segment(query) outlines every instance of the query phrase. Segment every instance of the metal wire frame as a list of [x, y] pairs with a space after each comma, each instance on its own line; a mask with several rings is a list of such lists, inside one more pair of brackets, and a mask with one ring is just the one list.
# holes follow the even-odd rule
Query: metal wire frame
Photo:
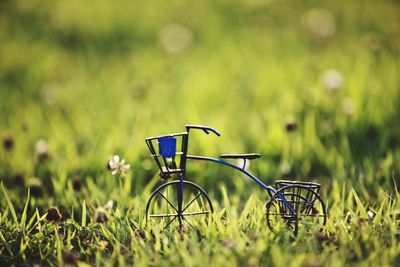
[[291, 185], [299, 185], [304, 186], [316, 192], [318, 194], [321, 187], [321, 185], [320, 184], [313, 182], [300, 181], [284, 180], [277, 180], [275, 183], [277, 191], [278, 190], [281, 188]]
[[[152, 158], [154, 159], [159, 169], [162, 176], [167, 177], [173, 174], [181, 174], [185, 173], [185, 161], [187, 153], [188, 143], [188, 132], [180, 132], [182, 133], [177, 133], [146, 138], [145, 141], [151, 153]], [[158, 140], [167, 137], [180, 138], [181, 148], [176, 152], [174, 157], [169, 158], [162, 156], [160, 152], [156, 149], [158, 146]], [[175, 165], [177, 160], [179, 160], [179, 167]]]
[[[246, 158], [243, 158], [244, 163], [242, 167], [230, 163], [223, 160], [214, 158], [187, 154], [188, 150], [189, 134], [190, 129], [202, 129], [206, 134], [212, 132], [219, 136], [220, 135], [215, 129], [208, 127], [193, 125], [186, 125], [186, 131], [184, 132], [147, 138], [145, 139], [153, 158], [156, 162], [161, 174], [168, 175], [178, 173], [180, 186], [178, 188], [178, 214], [182, 215], [182, 196], [184, 188], [186, 169], [186, 163], [187, 159], [209, 161], [233, 168], [248, 176], [268, 192], [271, 198], [277, 198], [281, 209], [281, 216], [283, 217], [288, 216], [297, 222], [298, 220], [299, 208], [302, 204], [306, 209], [311, 209], [313, 205], [304, 205], [307, 202], [312, 204], [314, 200], [309, 198], [316, 195], [323, 205], [325, 207], [323, 202], [318, 193], [320, 189], [320, 185], [315, 183], [296, 181], [276, 181], [277, 190], [265, 184], [259, 179], [245, 169], [246, 163]], [[180, 158], [179, 168], [170, 168], [167, 159], [158, 153], [155, 148], [155, 141], [164, 137], [181, 137], [181, 151], [176, 153]], [[286, 187], [293, 189], [291, 194], [285, 193], [282, 189]], [[302, 188], [307, 188], [307, 194], [305, 197], [301, 195]], [[302, 210], [301, 213], [305, 212], [309, 212], [306, 210]], [[315, 194], [310, 193], [311, 189]], [[286, 199], [289, 195], [290, 199]], [[149, 199], [148, 206], [150, 201]]]
[[[295, 235], [297, 234], [299, 221], [307, 220], [318, 221], [317, 225], [325, 225], [326, 221], [326, 212], [325, 205], [321, 197], [317, 192], [313, 190], [316, 187], [312, 186], [310, 187], [306, 185], [309, 182], [303, 182], [289, 181], [290, 185], [280, 188], [274, 196], [267, 202], [266, 206], [267, 226], [274, 232], [274, 226], [270, 223], [278, 218], [280, 218], [286, 223], [287, 227], [292, 228]], [[288, 206], [281, 199], [285, 199], [295, 211], [295, 214], [287, 208]]]
[[[179, 229], [182, 229], [182, 225], [184, 220], [191, 228], [195, 229], [192, 225], [187, 218], [192, 216], [207, 215], [213, 212], [213, 206], [211, 201], [209, 197], [205, 191], [199, 186], [192, 182], [185, 180], [181, 182], [180, 180], [173, 180], [175, 181], [168, 182], [158, 187], [151, 195], [146, 206], [146, 221], [149, 221], [150, 218], [159, 219], [167, 219], [167, 223], [162, 226], [164, 230], [170, 226], [176, 219], [179, 224]], [[152, 205], [156, 205], [153, 203], [161, 200], [169, 208], [170, 212], [166, 213], [150, 214]], [[185, 188], [196, 194], [191, 197], [183, 206], [183, 191], [181, 191], [181, 183], [184, 184]], [[203, 209], [198, 211], [190, 211], [190, 206], [198, 200], [199, 199], [205, 202]], [[167, 196], [163, 194], [164, 190], [169, 187], [173, 187], [170, 189], [177, 193], [176, 198], [172, 201]], [[177, 199], [177, 202], [173, 201]]]

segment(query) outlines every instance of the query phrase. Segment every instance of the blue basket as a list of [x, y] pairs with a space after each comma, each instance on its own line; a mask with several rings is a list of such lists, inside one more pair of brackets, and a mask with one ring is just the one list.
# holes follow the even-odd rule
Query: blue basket
[[159, 148], [160, 154], [165, 158], [167, 158], [174, 157], [176, 153], [176, 138], [172, 137], [160, 137], [162, 138], [158, 138]]

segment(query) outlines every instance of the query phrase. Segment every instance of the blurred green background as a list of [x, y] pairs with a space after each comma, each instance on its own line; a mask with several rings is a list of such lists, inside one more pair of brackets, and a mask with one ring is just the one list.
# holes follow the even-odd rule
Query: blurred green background
[[[61, 265], [68, 263], [86, 267], [83, 262], [100, 266], [150, 265], [219, 266], [334, 266], [351, 265], [392, 266], [399, 262], [400, 112], [400, 2], [395, 0], [313, 1], [298, 0], [106, 1], [78, 1], [0, 0], [0, 183], [5, 186], [0, 191], [0, 265], [18, 264]], [[198, 225], [203, 237], [193, 232], [182, 235], [172, 231], [160, 234], [144, 224], [144, 209], [152, 189], [162, 182], [144, 141], [146, 137], [184, 131], [186, 123], [211, 126], [220, 131], [223, 137], [192, 131], [190, 139], [190, 153], [217, 157], [221, 153], [261, 153], [264, 157], [251, 162], [249, 169], [268, 185], [281, 178], [321, 182], [321, 194], [327, 205], [328, 220], [323, 232], [310, 233], [302, 230], [295, 241], [288, 231], [273, 233], [267, 230], [265, 215], [266, 193], [239, 173], [231, 169], [205, 162], [189, 162], [188, 179], [200, 185], [209, 193], [214, 205], [213, 223]], [[117, 153], [132, 166], [125, 178], [113, 177], [107, 167], [108, 160]]]
[[[132, 164], [128, 193], [135, 194], [149, 182], [157, 172], [144, 143], [144, 137], [182, 131], [186, 123], [208, 125], [221, 131], [222, 138], [192, 132], [190, 152], [213, 156], [223, 153], [260, 152], [264, 157], [251, 163], [251, 170], [269, 184], [278, 178], [285, 178], [321, 181], [328, 191], [334, 181], [353, 185], [367, 199], [373, 199], [379, 186], [388, 192], [393, 192], [394, 180], [399, 181], [400, 105], [400, 10], [398, 1], [300, 1], [248, 0], [234, 1], [33, 1], [0, 1], [0, 103], [1, 115], [0, 132], [3, 136], [3, 148], [0, 153], [0, 172], [3, 181], [10, 181], [17, 174], [23, 174], [25, 184], [32, 177], [51, 177], [54, 181], [75, 176], [91, 177], [101, 190], [110, 190], [106, 185], [111, 177], [104, 166], [111, 155], [118, 154]], [[208, 167], [207, 163], [190, 164], [190, 174], [195, 181], [206, 188], [222, 183], [235, 187], [243, 187], [242, 177], [218, 166]], [[45, 142], [49, 157], [44, 171], [36, 153], [38, 139]], [[13, 143], [12, 149], [7, 149], [5, 143], [11, 139]], [[248, 197], [249, 190], [242, 193]]]

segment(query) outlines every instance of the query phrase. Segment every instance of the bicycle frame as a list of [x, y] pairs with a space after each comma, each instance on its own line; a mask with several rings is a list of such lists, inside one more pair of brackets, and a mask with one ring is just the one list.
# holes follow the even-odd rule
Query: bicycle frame
[[[202, 130], [206, 134], [213, 133], [220, 137], [219, 132], [212, 128], [198, 125], [186, 125], [186, 131], [182, 132], [146, 138], [145, 141], [150, 151], [152, 156], [160, 170], [159, 174], [161, 179], [168, 179], [176, 175], [178, 179], [159, 186], [151, 195], [146, 207], [146, 216], [161, 218], [165, 224], [164, 229], [170, 225], [173, 220], [177, 219], [181, 230], [183, 221], [188, 221], [184, 217], [212, 213], [213, 209], [211, 201], [205, 191], [195, 183], [185, 180], [187, 160], [206, 161], [215, 163], [232, 168], [247, 176], [262, 188], [267, 191], [271, 199], [265, 204], [268, 227], [273, 230], [276, 216], [280, 217], [290, 229], [291, 227], [297, 235], [298, 223], [299, 218], [305, 218], [312, 223], [317, 219], [319, 224], [325, 224], [326, 220], [325, 204], [318, 193], [321, 184], [297, 181], [275, 181], [276, 187], [270, 186], [264, 183], [257, 177], [246, 169], [247, 160], [252, 160], [260, 157], [262, 155], [256, 153], [246, 154], [224, 154], [217, 158], [188, 154], [189, 136], [190, 129]], [[167, 202], [169, 209], [174, 209], [164, 214], [149, 213], [149, 207], [157, 201], [157, 196], [160, 201]], [[167, 187], [175, 194], [173, 200], [173, 205], [163, 193]], [[195, 206], [195, 211], [185, 212], [190, 205], [200, 197], [200, 207]], [[229, 162], [225, 159], [239, 159], [243, 160], [243, 164], [233, 162]], [[189, 194], [185, 194], [187, 190]]]
[[[265, 184], [254, 175], [249, 172], [245, 169], [246, 163], [246, 159], [244, 159], [244, 163], [242, 168], [238, 166], [222, 160], [210, 157], [199, 156], [195, 155], [187, 155], [187, 159], [199, 160], [204, 161], [208, 161], [216, 163], [230, 167], [235, 169], [246, 175], [253, 180], [264, 189], [267, 191], [271, 198], [277, 191], [277, 190], [272, 187]], [[289, 203], [288, 203], [284, 197], [279, 196], [280, 198], [288, 209], [294, 214], [296, 213]], [[185, 173], [183, 173], [180, 178], [183, 186], [183, 183]]]
[[[188, 160], [189, 159], [205, 161], [209, 161], [223, 165], [233, 168], [237, 170], [251, 178], [253, 180], [269, 193], [269, 194], [272, 198], [272, 194], [276, 193], [277, 191], [272, 187], [265, 184], [254, 175], [249, 172], [245, 169], [246, 163], [244, 163], [243, 167], [240, 167], [236, 165], [217, 158], [208, 157], [193, 155], [187, 155]], [[244, 161], [246, 162], [245, 158]]]
[[[186, 165], [187, 159], [206, 161], [208, 161], [216, 163], [233, 168], [233, 169], [237, 170], [246, 175], [254, 181], [265, 190], [267, 191], [270, 197], [278, 191], [272, 187], [265, 184], [259, 179], [254, 175], [249, 172], [245, 169], [247, 161], [248, 160], [244, 159], [244, 163], [242, 167], [236, 165], [225, 161], [220, 159], [209, 157], [194, 155], [190, 155], [186, 154], [186, 157], [184, 157], [181, 167], [184, 170], [180, 176], [181, 185], [180, 191], [180, 195], [183, 191], [183, 180], [185, 179], [186, 171]], [[185, 149], [187, 154], [189, 139], [189, 132], [191, 128], [195, 129], [199, 129], [203, 130], [208, 135], [210, 131], [215, 133], [217, 136], [221, 136], [215, 129], [207, 127], [194, 125], [187, 125], [186, 130], [188, 134], [185, 140]], [[278, 195], [278, 196], [289, 210], [296, 216], [296, 213], [292, 206], [289, 204], [283, 196]], [[181, 211], [182, 205], [181, 200], [178, 203], [178, 210]]]

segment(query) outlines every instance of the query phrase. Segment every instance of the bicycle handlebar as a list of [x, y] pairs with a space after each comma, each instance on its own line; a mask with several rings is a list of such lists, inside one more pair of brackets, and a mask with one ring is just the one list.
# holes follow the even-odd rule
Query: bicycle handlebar
[[205, 126], [197, 125], [187, 125], [185, 126], [188, 132], [189, 132], [190, 129], [198, 129], [202, 130], [207, 134], [209, 134], [210, 131], [217, 135], [217, 136], [221, 136], [221, 135], [218, 131], [213, 128]]

